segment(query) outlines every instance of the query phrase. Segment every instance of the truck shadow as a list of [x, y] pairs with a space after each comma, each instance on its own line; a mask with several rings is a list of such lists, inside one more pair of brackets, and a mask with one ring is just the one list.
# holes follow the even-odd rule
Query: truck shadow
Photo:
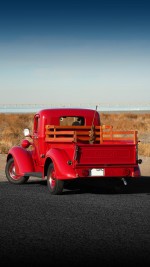
[[[127, 185], [125, 186], [122, 181], [115, 180], [112, 178], [105, 180], [107, 179], [84, 179], [72, 181], [67, 181], [65, 184], [64, 191], [63, 189], [62, 195], [81, 194], [89, 193], [94, 194], [136, 194], [145, 193], [150, 194], [150, 176], [141, 176], [140, 178], [136, 178], [129, 181], [127, 181]], [[21, 186], [27, 187], [31, 185], [39, 186], [43, 186], [45, 187], [47, 186], [47, 182], [46, 180], [36, 179], [29, 179], [27, 183]], [[8, 181], [4, 181], [0, 183], [3, 184], [10, 185]]]
[[150, 194], [150, 176], [142, 176], [141, 178], [133, 179], [135, 180], [128, 181], [127, 185], [124, 185], [122, 181], [115, 181], [111, 179], [109, 180], [89, 180], [73, 182], [65, 186], [65, 191], [64, 189], [63, 195], [70, 194], [82, 194], [86, 193], [101, 194], [130, 194], [145, 193]]

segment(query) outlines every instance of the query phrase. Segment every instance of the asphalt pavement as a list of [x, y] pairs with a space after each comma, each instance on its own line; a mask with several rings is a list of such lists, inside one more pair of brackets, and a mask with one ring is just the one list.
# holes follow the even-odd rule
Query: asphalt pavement
[[136, 266], [150, 266], [150, 179], [143, 176], [141, 180], [135, 181], [130, 185], [129, 189], [118, 192], [106, 184], [101, 183], [81, 185], [81, 187], [75, 185], [68, 189], [64, 190], [63, 195], [55, 196], [50, 195], [45, 181], [29, 180], [27, 184], [21, 185], [13, 185], [4, 180], [0, 184], [0, 266], [7, 266], [15, 265], [22, 266], [73, 266]]

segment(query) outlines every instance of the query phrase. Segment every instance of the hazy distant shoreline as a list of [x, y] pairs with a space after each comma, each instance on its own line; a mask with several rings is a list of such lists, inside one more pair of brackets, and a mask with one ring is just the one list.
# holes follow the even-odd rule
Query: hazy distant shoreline
[[[150, 107], [137, 108], [133, 107], [104, 107], [100, 108], [100, 105], [97, 110], [102, 113], [150, 113]], [[6, 106], [7, 107], [0, 107], [0, 113], [6, 113], [10, 114], [15, 113], [35, 113], [42, 109], [51, 108], [55, 108], [55, 106], [53, 106], [49, 105], [51, 106], [47, 106], [25, 107], [12, 107], [10, 108]], [[77, 106], [77, 108], [84, 108], [91, 109], [95, 109], [95, 107], [93, 106]], [[67, 108], [65, 107], [72, 108], [76, 108], [73, 106], [68, 106], [70, 105], [63, 106], [59, 105], [61, 106], [57, 106], [57, 108]]]

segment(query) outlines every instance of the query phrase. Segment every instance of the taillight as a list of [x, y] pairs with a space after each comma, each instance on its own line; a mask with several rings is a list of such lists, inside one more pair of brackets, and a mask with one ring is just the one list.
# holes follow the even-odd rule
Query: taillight
[[21, 146], [24, 148], [28, 148], [31, 144], [28, 140], [24, 140], [21, 142]]
[[130, 169], [126, 168], [123, 170], [123, 176], [130, 176]]
[[82, 171], [82, 175], [86, 177], [89, 176], [89, 170], [85, 169], [83, 170]]

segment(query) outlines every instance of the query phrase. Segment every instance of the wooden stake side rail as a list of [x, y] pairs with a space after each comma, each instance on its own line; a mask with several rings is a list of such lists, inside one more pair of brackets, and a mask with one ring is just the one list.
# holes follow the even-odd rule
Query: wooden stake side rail
[[112, 141], [110, 140], [117, 141], [123, 141], [121, 140], [132, 141], [135, 145], [137, 142], [137, 131], [113, 131], [113, 127], [108, 125], [99, 126], [95, 126], [93, 130], [92, 130], [90, 126], [62, 126], [46, 125], [46, 130], [45, 134], [46, 136], [45, 141], [48, 142], [79, 142], [77, 141], [89, 143], [91, 135], [92, 137], [93, 143], [102, 143], [105, 141]]

